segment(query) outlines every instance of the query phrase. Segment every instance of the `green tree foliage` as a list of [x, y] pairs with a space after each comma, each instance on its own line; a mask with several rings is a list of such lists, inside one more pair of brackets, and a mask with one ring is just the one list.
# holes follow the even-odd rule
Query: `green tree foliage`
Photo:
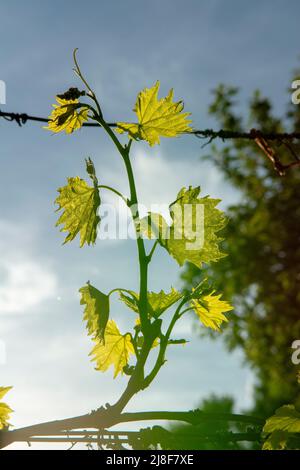
[[[278, 406], [289, 403], [300, 404], [299, 385], [296, 378], [297, 368], [291, 363], [292, 342], [300, 337], [300, 171], [296, 168], [289, 170], [285, 176], [279, 176], [266, 156], [254, 141], [239, 139], [228, 141], [220, 147], [213, 144], [209, 157], [232, 185], [240, 191], [241, 202], [228, 208], [229, 222], [223, 247], [228, 256], [220, 262], [207, 267], [206, 274], [212, 276], [216, 287], [224, 292], [225, 297], [232, 300], [235, 310], [231, 315], [230, 327], [226, 328], [224, 337], [230, 350], [241, 346], [249, 364], [255, 368], [258, 380], [255, 396], [255, 411], [263, 416], [270, 416]], [[253, 95], [243, 119], [235, 109], [239, 89], [222, 85], [213, 91], [214, 99], [209, 111], [216, 119], [221, 128], [232, 130], [255, 128], [265, 132], [299, 131], [300, 119], [300, 107], [291, 103], [285, 116], [281, 120], [275, 116], [271, 103], [257, 90]], [[204, 276], [195, 266], [189, 265], [183, 276], [188, 287], [194, 284]], [[291, 157], [290, 151], [283, 141], [280, 145], [271, 142], [272, 146], [284, 164]], [[293, 151], [300, 155], [300, 145], [293, 141]]]

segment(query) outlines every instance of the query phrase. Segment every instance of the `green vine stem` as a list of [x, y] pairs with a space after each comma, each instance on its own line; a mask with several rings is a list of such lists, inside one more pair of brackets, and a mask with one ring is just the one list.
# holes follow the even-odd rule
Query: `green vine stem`
[[[139, 203], [134, 175], [130, 155], [133, 140], [129, 138], [128, 144], [123, 145], [104, 118], [100, 104], [94, 92], [82, 74], [76, 58], [77, 48], [74, 54], [75, 71], [87, 88], [88, 93], [81, 92], [93, 100], [95, 107], [87, 104], [77, 106], [87, 106], [92, 114], [91, 118], [104, 130], [115, 146], [123, 161], [126, 171], [130, 194], [128, 199], [121, 192], [107, 185], [98, 185], [97, 178], [94, 178], [94, 183], [98, 189], [108, 190], [122, 199], [130, 210], [135, 227], [139, 269], [139, 289], [138, 306], [140, 325], [135, 331], [134, 335], [130, 335], [137, 359], [135, 366], [129, 366], [126, 372], [130, 377], [126, 387], [119, 399], [113, 404], [84, 415], [68, 419], [43, 423], [13, 431], [0, 432], [0, 448], [5, 447], [10, 443], [19, 440], [26, 440], [35, 435], [40, 436], [70, 429], [77, 429], [89, 427], [103, 429], [124, 422], [144, 420], [159, 420], [163, 419], [181, 421], [193, 424], [206, 419], [204, 414], [198, 410], [190, 412], [161, 412], [123, 413], [124, 408], [135, 394], [147, 388], [155, 378], [166, 361], [165, 356], [168, 345], [172, 343], [170, 338], [176, 323], [190, 308], [184, 308], [185, 304], [191, 299], [191, 294], [183, 295], [164, 334], [162, 330], [162, 318], [150, 317], [148, 311], [148, 269], [159, 241], [155, 241], [149, 253], [146, 253], [145, 243], [139, 231], [140, 224]], [[215, 419], [227, 421], [231, 421], [262, 425], [261, 419], [239, 415], [229, 415], [223, 416], [218, 414]], [[156, 360], [151, 370], [145, 374], [145, 367], [151, 351], [158, 337], [159, 345]], [[108, 297], [117, 292], [124, 292], [131, 294], [129, 290], [121, 288], [114, 288], [109, 292]], [[139, 336], [142, 332], [142, 346], [138, 345]]]

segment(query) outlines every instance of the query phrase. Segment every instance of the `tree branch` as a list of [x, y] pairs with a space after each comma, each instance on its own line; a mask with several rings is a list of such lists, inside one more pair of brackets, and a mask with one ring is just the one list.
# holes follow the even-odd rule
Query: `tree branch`
[[[14, 442], [24, 442], [31, 441], [31, 438], [38, 436], [55, 436], [60, 435], [62, 431], [91, 428], [100, 429], [104, 429], [121, 423], [130, 422], [160, 420], [176, 421], [185, 422], [193, 425], [211, 421], [234, 422], [262, 426], [265, 421], [257, 417], [237, 414], [217, 413], [205, 413], [200, 410], [186, 411], [154, 411], [114, 414], [114, 407], [105, 408], [101, 408], [88, 414], [70, 418], [42, 423], [10, 431], [0, 431], [0, 449], [6, 447]], [[89, 431], [84, 431], [88, 434]]]

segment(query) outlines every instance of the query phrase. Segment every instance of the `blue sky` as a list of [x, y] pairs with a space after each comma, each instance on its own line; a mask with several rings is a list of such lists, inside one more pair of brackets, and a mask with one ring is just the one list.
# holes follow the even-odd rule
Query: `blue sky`
[[[1, 109], [48, 116], [55, 94], [80, 84], [72, 72], [72, 50], [78, 46], [81, 66], [99, 97], [107, 120], [132, 120], [132, 108], [139, 90], [160, 80], [162, 95], [174, 86], [176, 98], [185, 100], [185, 109], [192, 112], [195, 126], [204, 129], [215, 124], [207, 114], [211, 89], [221, 82], [241, 86], [241, 110], [245, 107], [253, 89], [259, 88], [272, 99], [278, 114], [284, 111], [292, 69], [297, 65], [300, 5], [297, 1], [263, 1], [241, 2], [237, 0], [183, 1], [171, 0], [146, 2], [133, 0], [108, 2], [100, 1], [10, 1], [1, 2], [0, 79], [7, 83], [7, 102]], [[67, 176], [84, 176], [84, 157], [91, 155], [103, 184], [116, 184], [124, 193], [128, 191], [122, 165], [106, 137], [99, 130], [85, 129], [71, 136], [54, 135], [43, 130], [39, 124], [29, 123], [21, 129], [2, 120], [0, 124], [1, 149], [0, 276], [0, 344], [7, 357], [0, 364], [0, 385], [15, 385], [8, 399], [15, 412], [12, 422], [17, 426], [84, 413], [107, 402], [115, 402], [125, 385], [125, 379], [113, 380], [111, 371], [105, 374], [95, 372], [87, 357], [91, 344], [85, 333], [77, 290], [88, 280], [105, 292], [117, 286], [137, 289], [136, 251], [134, 241], [99, 241], [95, 248], [79, 249], [77, 241], [62, 248], [62, 236], [54, 226], [56, 219], [53, 202], [58, 187], [63, 185]], [[191, 330], [192, 321], [179, 326], [178, 333], [192, 340], [186, 347], [170, 351], [166, 368], [150, 390], [132, 401], [128, 409], [189, 409], [210, 393], [233, 394], [240, 409], [251, 404], [252, 374], [242, 362], [242, 355], [225, 353], [222, 343], [199, 339]], [[209, 163], [201, 161], [201, 156], [208, 153], [208, 146], [203, 150], [199, 141], [191, 137], [183, 137], [179, 140], [163, 140], [160, 146], [151, 149], [142, 143], [133, 150], [133, 160], [141, 202], [169, 204], [182, 186], [201, 185], [203, 193], [222, 198], [223, 208], [238, 199], [238, 195]], [[150, 288], [154, 290], [180, 284], [177, 264], [161, 251], [151, 270]], [[112, 314], [124, 328], [130, 313], [115, 301]]]

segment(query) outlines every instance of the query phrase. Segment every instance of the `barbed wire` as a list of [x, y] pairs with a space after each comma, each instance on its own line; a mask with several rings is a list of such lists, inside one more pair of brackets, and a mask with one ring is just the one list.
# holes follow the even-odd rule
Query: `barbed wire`
[[[218, 130], [208, 129], [193, 129], [192, 131], [184, 134], [193, 135], [201, 139], [209, 139], [204, 145], [210, 144], [213, 140], [218, 139], [224, 141], [228, 139], [238, 139], [247, 140], [255, 142], [271, 162], [275, 171], [281, 176], [285, 175], [287, 170], [300, 165], [300, 159], [292, 145], [294, 140], [300, 140], [300, 132], [293, 132], [289, 133], [285, 132], [280, 133], [274, 132], [264, 132], [256, 129], [252, 129], [248, 131], [235, 131], [223, 129]], [[20, 127], [24, 125], [29, 121], [48, 123], [50, 119], [31, 115], [24, 113], [4, 112], [0, 110], [0, 117], [10, 122], [16, 122]], [[288, 164], [283, 164], [274, 148], [270, 144], [270, 142], [281, 145], [283, 144], [291, 160]], [[83, 123], [83, 127], [99, 127], [99, 123]], [[108, 122], [108, 126], [113, 127], [117, 127], [117, 122]]]
[[[21, 127], [27, 123], [27, 121], [34, 121], [44, 123], [48, 123], [50, 119], [46, 118], [29, 115], [26, 113], [22, 113], [4, 112], [0, 110], [0, 119], [1, 117], [8, 121], [12, 122], [14, 121]], [[83, 123], [84, 128], [85, 127], [99, 127], [99, 123]], [[116, 127], [117, 123], [109, 123], [107, 124], [111, 127]]]
[[[199, 130], [195, 129], [187, 133], [189, 135], [195, 135], [201, 138], [213, 139], [218, 138], [222, 140], [231, 139], [242, 139], [255, 140], [257, 136], [261, 136], [268, 140], [300, 140], [300, 132], [286, 133], [267, 132], [262, 132], [252, 128], [250, 131], [234, 131], [221, 129], [217, 131], [212, 129], [207, 129]], [[26, 113], [22, 113], [4, 112], [0, 110], [0, 118], [10, 121], [15, 121], [20, 127], [30, 121], [34, 121], [44, 123], [48, 123], [50, 119], [29, 115]], [[99, 123], [83, 123], [83, 127], [99, 127]], [[106, 123], [111, 127], [117, 127], [117, 122]]]

